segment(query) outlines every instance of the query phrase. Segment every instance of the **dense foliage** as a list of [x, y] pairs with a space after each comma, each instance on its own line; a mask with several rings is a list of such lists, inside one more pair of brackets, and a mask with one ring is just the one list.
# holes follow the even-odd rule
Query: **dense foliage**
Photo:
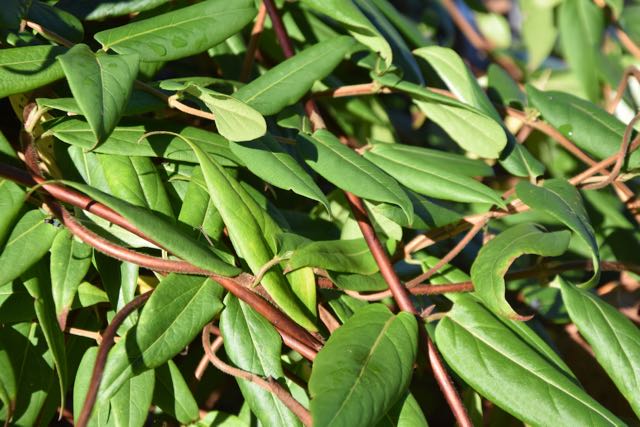
[[0, 12], [0, 417], [8, 425], [73, 425], [318, 426], [535, 425], [570, 426], [638, 425], [640, 410], [640, 266], [639, 139], [635, 133], [640, 95], [640, 3], [636, 0], [297, 0], [3, 0]]

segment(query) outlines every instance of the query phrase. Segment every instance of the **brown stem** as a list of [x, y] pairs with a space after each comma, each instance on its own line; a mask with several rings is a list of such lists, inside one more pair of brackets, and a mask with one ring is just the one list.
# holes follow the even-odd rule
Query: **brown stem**
[[290, 410], [298, 417], [305, 426], [312, 427], [312, 420], [311, 415], [308, 410], [301, 405], [284, 387], [273, 378], [266, 378], [227, 364], [217, 357], [216, 352], [223, 346], [223, 339], [220, 335], [214, 340], [213, 345], [210, 341], [210, 331], [208, 326], [202, 330], [202, 343], [205, 353], [212, 364], [221, 371], [227, 374], [240, 379], [248, 381], [269, 392], [275, 396]]
[[119, 311], [116, 314], [102, 335], [102, 341], [99, 346], [95, 363], [85, 401], [77, 421], [76, 426], [81, 427], [86, 427], [96, 402], [98, 392], [109, 352], [114, 343], [114, 339], [118, 329], [127, 317], [146, 302], [151, 295], [152, 291], [150, 291], [140, 295], [127, 304]]
[[613, 114], [616, 108], [622, 99], [626, 90], [628, 86], [630, 77], [633, 76], [640, 83], [640, 71], [635, 65], [631, 65], [625, 69], [621, 80], [616, 90], [616, 93], [613, 100], [609, 104], [607, 110], [610, 114]]
[[242, 69], [240, 75], [240, 81], [244, 82], [249, 78], [256, 54], [258, 43], [263, 31], [266, 15], [266, 6], [264, 2], [260, 4], [256, 20], [252, 29], [250, 38], [246, 53], [243, 62]]
[[622, 44], [636, 59], [640, 59], [640, 47], [638, 47], [623, 29], [616, 22], [616, 35]]

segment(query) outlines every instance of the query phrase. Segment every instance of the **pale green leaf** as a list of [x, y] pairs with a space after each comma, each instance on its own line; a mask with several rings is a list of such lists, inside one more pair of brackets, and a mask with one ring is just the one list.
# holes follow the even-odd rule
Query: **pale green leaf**
[[303, 267], [312, 267], [345, 273], [372, 274], [378, 271], [378, 267], [364, 239], [343, 240], [317, 241], [308, 243], [294, 250], [287, 264], [287, 270], [296, 270]]

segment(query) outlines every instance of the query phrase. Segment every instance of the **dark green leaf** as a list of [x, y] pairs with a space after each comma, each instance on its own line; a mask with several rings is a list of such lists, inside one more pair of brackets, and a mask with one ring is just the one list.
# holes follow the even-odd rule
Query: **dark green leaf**
[[[436, 339], [438, 347], [449, 366], [480, 394], [519, 419], [530, 425], [547, 425], [551, 419], [554, 425], [604, 425], [622, 426], [626, 425], [589, 396], [575, 381], [503, 323], [508, 321], [499, 319], [470, 298], [457, 298], [452, 310], [436, 327]], [[496, 387], [496, 378], [501, 380]]]
[[305, 160], [313, 169], [329, 181], [339, 187], [356, 195], [367, 199], [395, 204], [403, 210], [407, 219], [411, 224], [413, 217], [413, 210], [411, 202], [406, 194], [395, 180], [373, 164], [342, 144], [335, 136], [325, 130], [320, 130], [309, 136], [299, 133], [298, 145]]
[[116, 426], [141, 427], [145, 425], [149, 414], [149, 410], [152, 400], [155, 383], [155, 375], [153, 370], [149, 370], [141, 373], [133, 377], [123, 385], [113, 397], [110, 402], [110, 414]]
[[23, 205], [24, 201], [24, 190], [12, 181], [0, 178], [0, 245], [4, 242], [7, 233], [11, 230], [11, 226]]
[[414, 397], [411, 393], [407, 393], [405, 397], [400, 399], [386, 415], [382, 419], [377, 425], [376, 427], [427, 427], [428, 425], [424, 415], [420, 406]]
[[158, 7], [170, 0], [98, 0], [90, 2], [79, 2], [75, 0], [60, 0], [56, 5], [56, 7], [62, 8], [85, 20], [102, 20], [107, 18], [141, 12]]
[[563, 299], [572, 320], [593, 350], [598, 361], [630, 404], [636, 414], [640, 417], [640, 397], [637, 392], [640, 388], [640, 333], [638, 327], [616, 309], [591, 293], [577, 288], [568, 282], [558, 277]]
[[99, 394], [99, 400], [106, 400], [115, 395], [123, 384], [137, 373], [160, 366], [179, 353], [222, 308], [221, 297], [222, 288], [209, 278], [172, 274], [163, 279], [157, 287], [142, 311], [138, 324], [127, 332], [126, 336], [117, 343], [109, 354]]
[[373, 304], [359, 310], [341, 327], [334, 332], [315, 359], [309, 384], [309, 389], [311, 396], [311, 411], [315, 426], [366, 426], [375, 425], [406, 392], [410, 380], [417, 349], [418, 334], [416, 318], [406, 311], [394, 316], [383, 304]]
[[264, 74], [241, 88], [235, 93], [234, 97], [254, 108], [264, 115], [272, 115], [280, 112], [283, 108], [296, 102], [308, 91], [316, 80], [321, 80], [334, 70], [344, 57], [354, 46], [354, 40], [349, 37], [344, 36], [318, 43], [310, 47], [272, 68]]
[[378, 267], [364, 239], [319, 241], [306, 244], [294, 250], [287, 264], [287, 270], [295, 270], [304, 267], [315, 267], [338, 272], [363, 274], [365, 275], [372, 274], [378, 271]]
[[59, 229], [55, 226], [46, 222], [47, 216], [38, 210], [33, 210], [26, 213], [18, 222], [10, 234], [5, 245], [0, 254], [0, 286], [9, 283], [25, 272], [43, 257], [49, 249]]
[[136, 54], [118, 55], [109, 55], [102, 52], [95, 54], [84, 43], [76, 46], [58, 58], [66, 76], [72, 93], [95, 135], [94, 146], [106, 140], [116, 126], [127, 104], [131, 94], [134, 81], [138, 73], [139, 58]]
[[474, 284], [475, 295], [479, 297], [487, 307], [499, 315], [513, 319], [523, 320], [527, 318], [517, 314], [505, 299], [505, 283], [504, 276], [510, 266], [516, 258], [524, 254], [533, 254], [545, 256], [557, 256], [562, 254], [568, 247], [571, 232], [565, 230], [556, 232], [545, 233], [540, 227], [529, 223], [524, 223], [505, 230], [490, 241], [480, 250], [471, 268], [471, 277]]
[[123, 54], [137, 53], [142, 61], [170, 61], [202, 52], [226, 39], [241, 29], [254, 18], [256, 12], [253, 0], [209, 0], [157, 16], [99, 32], [95, 35], [95, 39], [102, 44], [104, 50], [111, 49]]
[[10, 95], [29, 91], [40, 87], [64, 77], [64, 73], [61, 66], [56, 60], [57, 56], [63, 54], [66, 50], [65, 48], [53, 46], [31, 46], [25, 47], [6, 49], [0, 50], [0, 98]]
[[159, 408], [175, 417], [181, 424], [186, 425], [198, 419], [199, 417], [199, 409], [190, 389], [180, 371], [174, 362], [171, 360], [166, 364], [161, 366], [155, 370], [156, 382], [154, 393], [153, 401]]
[[520, 181], [516, 188], [518, 197], [531, 208], [545, 212], [564, 224], [578, 235], [581, 240], [588, 246], [591, 251], [594, 271], [593, 277], [581, 286], [590, 287], [597, 285], [600, 274], [600, 260], [598, 244], [587, 213], [584, 207], [582, 199], [577, 189], [568, 182], [560, 179], [545, 180], [543, 187]]
[[84, 30], [82, 24], [76, 17], [69, 13], [41, 1], [32, 1], [28, 14], [28, 19], [40, 25], [50, 31], [72, 42], [77, 43], [81, 42], [84, 37]]
[[[224, 341], [225, 350], [229, 358], [234, 365], [242, 369], [264, 377], [269, 377], [282, 381], [284, 376], [280, 358], [282, 342], [280, 336], [272, 325], [250, 307], [229, 293], [225, 299], [225, 308], [221, 314], [220, 327]], [[299, 426], [300, 422], [291, 411], [284, 406], [281, 401], [271, 393], [246, 380], [238, 380], [241, 391], [247, 402], [262, 424], [266, 426]]]
[[351, 290], [359, 292], [374, 291], [380, 291], [385, 290], [389, 287], [380, 273], [375, 273], [370, 275], [354, 274], [347, 274], [328, 272], [333, 283], [338, 287], [342, 289]]

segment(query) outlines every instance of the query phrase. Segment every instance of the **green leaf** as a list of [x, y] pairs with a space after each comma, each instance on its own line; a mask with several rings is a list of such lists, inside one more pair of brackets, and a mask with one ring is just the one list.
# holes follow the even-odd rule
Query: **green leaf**
[[527, 68], [530, 72], [536, 70], [549, 55], [554, 47], [558, 32], [554, 23], [554, 6], [556, 5], [551, 2], [541, 2], [537, 0], [521, 0], [520, 5], [523, 17], [522, 22], [522, 38], [527, 50]]
[[366, 199], [391, 203], [400, 207], [403, 211], [408, 221], [413, 222], [413, 209], [409, 198], [396, 181], [372, 163], [345, 146], [332, 134], [325, 130], [318, 130], [311, 137], [300, 133], [297, 144], [307, 164], [330, 182], [344, 190]]
[[526, 101], [526, 97], [524, 93], [520, 88], [515, 80], [500, 66], [495, 64], [491, 64], [488, 69], [488, 93], [495, 98], [503, 105], [507, 106], [512, 105], [523, 107], [527, 105]]
[[160, 176], [152, 161], [148, 158], [142, 157], [98, 154], [98, 158], [103, 169], [106, 181], [110, 189], [110, 194], [131, 204], [152, 210], [170, 218], [174, 217], [172, 206]]
[[[526, 85], [530, 104], [539, 110], [545, 120], [571, 140], [580, 148], [597, 159], [603, 159], [616, 154], [619, 150], [625, 130], [625, 124], [596, 105], [567, 93], [552, 91], [542, 92], [530, 85]], [[624, 169], [632, 169], [640, 167], [640, 151], [635, 151], [628, 156]]]
[[264, 117], [257, 111], [245, 103], [231, 96], [208, 89], [191, 85], [187, 87], [186, 91], [200, 99], [215, 116], [216, 127], [219, 133], [224, 137], [232, 141], [250, 141], [265, 135], [267, 127]]
[[0, 254], [0, 286], [7, 284], [21, 275], [42, 258], [49, 249], [59, 229], [55, 226], [46, 222], [47, 216], [38, 210], [32, 210], [23, 215], [10, 234], [5, 245]]
[[640, 397], [637, 392], [640, 387], [640, 333], [638, 327], [616, 309], [592, 293], [577, 288], [570, 283], [558, 276], [557, 281], [560, 286], [563, 299], [572, 320], [578, 328], [579, 332], [586, 340], [592, 348], [599, 363], [611, 378], [624, 397], [628, 400], [636, 415], [640, 416]]
[[378, 271], [378, 267], [364, 239], [322, 241], [310, 242], [294, 250], [287, 264], [286, 270], [296, 270], [303, 267], [312, 267], [347, 273], [372, 274]]
[[516, 187], [516, 191], [519, 198], [533, 209], [545, 212], [568, 227], [577, 234], [580, 239], [591, 249], [594, 273], [591, 279], [580, 286], [585, 287], [591, 287], [596, 286], [600, 275], [600, 259], [599, 250], [594, 231], [582, 201], [579, 191], [567, 181], [558, 179], [545, 180], [543, 186], [536, 186], [527, 182], [520, 182]]
[[95, 39], [102, 44], [104, 50], [112, 49], [121, 54], [137, 53], [142, 61], [169, 61], [197, 54], [215, 46], [240, 30], [255, 17], [256, 12], [253, 0], [236, 0], [231, 2], [224, 0], [208, 0], [203, 2], [167, 13], [99, 32], [95, 35]]
[[413, 229], [429, 229], [443, 226], [460, 220], [460, 214], [454, 211], [441, 206], [431, 201], [425, 197], [408, 190], [407, 193], [412, 201], [414, 212], [414, 221], [410, 223], [407, 222], [405, 216], [399, 208], [393, 205], [382, 203], [373, 207], [372, 210], [380, 213], [400, 225]]
[[107, 18], [137, 13], [156, 8], [168, 2], [170, 0], [102, 0], [98, 2], [84, 3], [86, 2], [78, 2], [74, 0], [61, 0], [55, 5], [71, 12], [85, 20], [103, 20]]
[[60, 405], [64, 408], [66, 391], [69, 383], [68, 380], [69, 371], [65, 346], [65, 337], [58, 323], [52, 290], [52, 286], [49, 269], [47, 269], [45, 264], [40, 263], [36, 265], [25, 274], [23, 281], [25, 287], [34, 299], [35, 312], [41, 329], [54, 362], [59, 383], [61, 400]]
[[409, 151], [376, 149], [365, 152], [364, 157], [396, 179], [402, 184], [419, 193], [439, 199], [463, 202], [477, 202], [495, 204], [499, 206], [504, 206], [504, 202], [496, 192], [470, 177], [457, 173], [455, 169], [447, 169], [427, 164], [419, 157], [414, 155]]
[[75, 46], [66, 53], [58, 58], [66, 76], [72, 93], [95, 135], [94, 146], [106, 140], [116, 126], [127, 104], [131, 94], [134, 81], [138, 73], [139, 59], [137, 55], [109, 55], [102, 52], [94, 54], [89, 47], [83, 44]]
[[[73, 408], [82, 408], [88, 391], [96, 358], [97, 357], [98, 347], [90, 347], [85, 351], [77, 369], [74, 383], [73, 396]], [[104, 426], [108, 425], [108, 420], [109, 400], [105, 401], [97, 401], [89, 421], [89, 424], [93, 426]]]
[[325, 15], [344, 26], [354, 38], [374, 52], [378, 53], [385, 63], [388, 69], [391, 65], [393, 58], [391, 47], [388, 42], [351, 0], [347, 2], [339, 0], [303, 0], [301, 4], [315, 11]]
[[527, 318], [516, 313], [505, 299], [505, 283], [504, 276], [510, 266], [516, 258], [524, 254], [534, 254], [544, 256], [559, 256], [567, 249], [570, 238], [570, 232], [566, 230], [555, 232], [546, 233], [538, 226], [529, 223], [525, 223], [507, 229], [488, 242], [479, 252], [471, 268], [471, 277], [474, 284], [474, 294], [480, 298], [487, 307], [499, 315], [518, 320], [526, 320]]
[[230, 149], [243, 162], [252, 173], [269, 183], [279, 188], [289, 190], [322, 203], [326, 209], [330, 212], [329, 203], [324, 194], [305, 170], [281, 145], [277, 140], [269, 135], [253, 141], [242, 143], [230, 143]]
[[[249, 306], [229, 293], [224, 300], [225, 306], [220, 319], [220, 329], [224, 338], [224, 349], [230, 360], [235, 366], [260, 376], [273, 378], [277, 380], [283, 381], [284, 375], [280, 359], [282, 342], [278, 333], [272, 325]], [[294, 414], [273, 394], [248, 381], [238, 379], [238, 384], [245, 399], [252, 411], [264, 426], [300, 426], [300, 422]]]
[[[244, 259], [253, 273], [257, 274], [265, 264], [271, 260], [276, 253], [276, 237], [280, 232], [280, 228], [272, 218], [232, 176], [195, 143], [189, 142], [199, 160], [203, 174], [211, 199], [218, 210], [227, 228], [231, 241], [239, 256]], [[295, 321], [309, 330], [315, 330], [316, 328], [305, 308], [292, 291], [278, 266], [274, 266], [263, 277], [261, 284], [277, 304]]]
[[352, 49], [355, 41], [350, 37], [342, 36], [318, 43], [304, 50], [272, 68], [264, 74], [241, 88], [234, 94], [235, 98], [249, 105], [264, 115], [272, 115], [278, 113], [285, 107], [293, 104], [302, 98], [309, 90], [316, 80], [321, 80], [331, 73], [334, 69]]
[[222, 308], [221, 298], [222, 288], [209, 278], [171, 274], [161, 281], [141, 312], [139, 321], [136, 326], [128, 331], [125, 337], [118, 342], [110, 352], [105, 369], [98, 397], [98, 401], [104, 401], [112, 397], [126, 381], [142, 371], [159, 367], [180, 352]]
[[604, 15], [602, 9], [592, 2], [587, 2], [580, 0], [564, 0], [559, 7], [558, 22], [561, 37], [560, 38], [563, 53], [571, 69], [578, 79], [589, 100], [595, 102], [600, 99], [600, 91], [598, 79], [597, 52], [599, 51], [604, 30]]
[[65, 185], [75, 188], [97, 201], [106, 205], [120, 214], [143, 233], [151, 237], [159, 244], [175, 255], [202, 269], [206, 269], [221, 275], [230, 276], [236, 275], [241, 270], [224, 262], [202, 243], [184, 234], [180, 228], [163, 217], [154, 214], [147, 209], [133, 205], [105, 193], [95, 188], [79, 183], [64, 181]]
[[50, 267], [51, 271], [51, 286], [56, 316], [59, 320], [63, 328], [65, 328], [67, 316], [75, 297], [79, 285], [86, 274], [91, 264], [91, 257], [93, 252], [92, 247], [80, 241], [76, 240], [70, 232], [65, 229], [56, 236], [51, 247]]
[[[452, 310], [438, 323], [435, 336], [438, 347], [446, 362], [464, 381], [485, 397], [506, 411], [529, 425], [548, 425], [551, 419], [554, 425], [608, 425], [621, 426], [626, 425], [594, 400], [570, 377], [503, 323], [508, 321], [498, 318], [468, 297], [457, 298]], [[496, 378], [501, 379], [496, 387]]]
[[359, 310], [333, 333], [314, 361], [309, 386], [312, 401], [310, 407], [315, 426], [366, 426], [375, 425], [405, 393], [409, 384], [417, 351], [418, 327], [415, 317], [411, 313], [404, 312], [394, 315], [382, 304], [372, 304]]
[[421, 408], [419, 404], [411, 393], [407, 393], [405, 397], [400, 399], [382, 419], [377, 425], [376, 427], [427, 427], [428, 425]]
[[14, 220], [20, 211], [24, 203], [24, 190], [12, 181], [0, 178], [0, 244], [3, 243], [7, 234], [10, 230]]
[[153, 403], [163, 411], [175, 417], [181, 424], [186, 425], [199, 419], [199, 409], [196, 401], [189, 387], [176, 364], [170, 359], [167, 364], [161, 366], [155, 370], [156, 384], [154, 392]]
[[26, 92], [43, 86], [64, 77], [64, 73], [60, 64], [56, 61], [56, 57], [64, 53], [66, 49], [61, 47], [53, 46], [30, 46], [26, 47], [14, 48], [0, 50], [0, 98], [15, 94]]
[[374, 291], [380, 291], [388, 289], [388, 285], [380, 273], [375, 273], [370, 275], [352, 274], [348, 274], [329, 272], [330, 279], [336, 286], [342, 289], [351, 290], [359, 292]]
[[[94, 149], [95, 153], [113, 154], [125, 156], [152, 157], [159, 157], [172, 160], [197, 163], [197, 158], [184, 140], [176, 136], [163, 134], [154, 135], [144, 138], [144, 134], [150, 130], [165, 129], [167, 124], [153, 123], [149, 126], [122, 126], [116, 127], [107, 140]], [[184, 127], [174, 130], [181, 135], [200, 144], [203, 150], [212, 155], [224, 166], [236, 166], [241, 162], [229, 149], [229, 142], [218, 134], [193, 127]], [[48, 130], [45, 135], [51, 134], [66, 143], [86, 149], [90, 149], [95, 142], [91, 129], [87, 122], [74, 118], [63, 118], [65, 119], [46, 122], [45, 126]]]
[[80, 43], [84, 37], [84, 30], [80, 21], [73, 15], [56, 7], [51, 6], [41, 1], [33, 1], [30, 6], [27, 18], [31, 21], [39, 24], [48, 30], [74, 43]]
[[112, 398], [110, 402], [110, 417], [112, 417], [116, 426], [139, 427], [144, 426], [149, 415], [149, 410], [152, 400], [155, 383], [155, 378], [154, 371], [150, 370], [136, 375], [126, 382]]
[[31, 4], [31, 1], [25, 0], [6, 0], [3, 4], [3, 6], [0, 10], [0, 29], [3, 33], [7, 30], [16, 30], [19, 28], [21, 20], [25, 17]]
[[178, 220], [183, 223], [190, 225], [194, 230], [198, 230], [196, 235], [200, 236], [205, 233], [214, 241], [218, 241], [221, 237], [225, 226], [220, 214], [212, 202], [203, 179], [201, 168], [197, 167], [193, 171], [191, 180], [183, 198], [183, 203], [179, 215]]

